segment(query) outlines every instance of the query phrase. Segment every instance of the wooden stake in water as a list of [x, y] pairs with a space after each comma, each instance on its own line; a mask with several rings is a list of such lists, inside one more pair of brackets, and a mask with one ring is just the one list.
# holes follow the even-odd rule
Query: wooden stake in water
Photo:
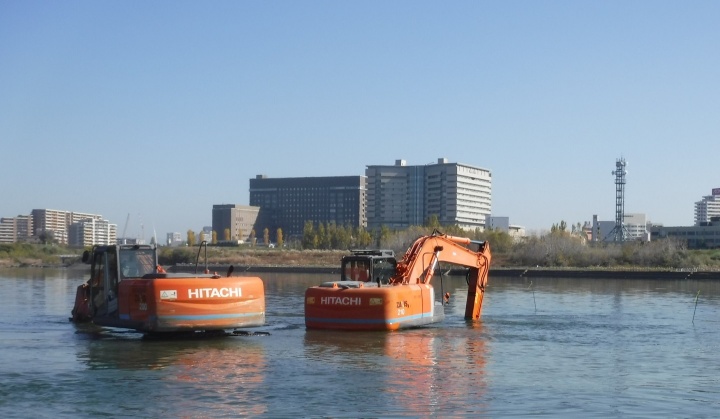
[[693, 315], [692, 323], [694, 324], [694, 319], [697, 307], [698, 300], [700, 292], [700, 290], [699, 289], [696, 295], [695, 306], [695, 307]]
[[531, 280], [529, 287], [532, 289], [533, 297], [533, 299], [536, 313], [537, 309], [535, 297], [533, 285]]

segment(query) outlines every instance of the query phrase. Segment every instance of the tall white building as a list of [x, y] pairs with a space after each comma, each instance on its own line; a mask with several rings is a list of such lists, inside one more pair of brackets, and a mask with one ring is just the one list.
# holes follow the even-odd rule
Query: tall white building
[[703, 197], [701, 201], [695, 202], [695, 208], [694, 212], [695, 222], [695, 226], [708, 225], [710, 222], [712, 217], [720, 217], [720, 188], [714, 188], [711, 195]]
[[111, 245], [116, 244], [117, 238], [117, 225], [109, 223], [109, 221], [95, 218], [89, 218], [76, 222], [69, 226], [68, 231], [68, 244], [71, 246], [85, 247], [95, 245]]
[[39, 236], [44, 233], [52, 232], [54, 239], [61, 244], [68, 244], [68, 230], [71, 225], [89, 219], [102, 220], [102, 216], [100, 215], [67, 211], [47, 209], [33, 209], [31, 213], [33, 220], [33, 236]]
[[439, 158], [437, 163], [419, 166], [408, 166], [404, 160], [396, 160], [395, 165], [374, 165], [366, 167], [367, 187], [367, 219], [369, 228], [377, 228], [383, 225], [392, 228], [402, 229], [414, 225], [423, 225], [431, 215], [437, 216], [439, 222], [444, 225], [456, 225], [466, 229], [483, 228], [486, 217], [491, 214], [492, 198], [492, 176], [490, 170], [459, 163], [448, 163], [447, 159]]

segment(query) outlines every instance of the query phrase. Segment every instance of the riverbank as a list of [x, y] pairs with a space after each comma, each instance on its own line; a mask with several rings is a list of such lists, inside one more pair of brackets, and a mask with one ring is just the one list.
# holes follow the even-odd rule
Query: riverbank
[[[224, 274], [232, 264], [236, 275], [241, 272], [249, 272], [258, 274], [269, 273], [339, 274], [341, 258], [349, 252], [334, 250], [305, 250], [254, 248], [250, 249], [209, 247], [207, 261], [210, 271]], [[579, 278], [659, 279], [670, 279], [674, 280], [693, 279], [713, 280], [720, 279], [720, 270], [713, 267], [672, 269], [668, 268], [631, 267], [624, 266], [579, 268], [575, 267], [529, 267], [507, 266], [507, 256], [499, 253], [494, 256], [490, 271], [491, 277], [558, 278], [574, 277]], [[0, 258], [0, 268], [61, 268], [87, 270], [89, 266], [80, 262], [80, 251], [72, 255], [66, 248], [60, 255], [56, 254], [52, 257], [39, 258], [43, 248], [38, 248], [35, 253], [24, 257]], [[160, 248], [160, 264], [171, 272], [196, 272], [195, 263], [199, 255], [196, 248]], [[461, 268], [448, 271], [454, 275], [464, 275], [465, 270]], [[202, 260], [197, 271], [203, 271], [206, 263]]]
[[[621, 279], [650, 279], [683, 280], [691, 279], [696, 280], [720, 280], [720, 272], [714, 271], [680, 270], [624, 269], [580, 269], [524, 268], [490, 268], [490, 277], [554, 278]], [[319, 274], [340, 274], [340, 267], [314, 266], [251, 266], [233, 265], [233, 271], [235, 275], [242, 273], [254, 273], [258, 274], [267, 273]], [[197, 267], [193, 264], [180, 264], [168, 268], [168, 272], [181, 272], [186, 273], [201, 272], [205, 266]], [[230, 265], [209, 265], [207, 270], [223, 275], [228, 271]], [[466, 269], [458, 268], [443, 272], [448, 275], [465, 275]]]

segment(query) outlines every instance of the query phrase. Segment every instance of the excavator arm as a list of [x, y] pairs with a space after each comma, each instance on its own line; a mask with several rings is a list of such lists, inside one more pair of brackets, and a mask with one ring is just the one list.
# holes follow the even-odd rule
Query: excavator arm
[[[446, 235], [435, 231], [431, 235], [421, 237], [408, 249], [403, 258], [398, 264], [395, 276], [389, 281], [393, 284], [429, 284], [431, 280], [439, 262], [445, 262], [467, 267], [469, 268], [468, 285], [468, 291], [465, 314], [465, 320], [477, 320], [480, 316], [484, 292], [487, 282], [491, 256], [489, 242], [473, 241], [467, 238]], [[477, 244], [480, 248], [476, 251], [469, 248], [470, 244]]]

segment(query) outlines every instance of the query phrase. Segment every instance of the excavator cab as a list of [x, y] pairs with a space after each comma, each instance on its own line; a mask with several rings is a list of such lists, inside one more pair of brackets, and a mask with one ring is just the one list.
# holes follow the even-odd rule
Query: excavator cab
[[341, 281], [375, 282], [379, 286], [383, 284], [387, 284], [389, 279], [394, 275], [396, 271], [397, 261], [392, 250], [352, 250], [350, 255], [343, 257], [341, 265]]
[[90, 264], [90, 281], [78, 287], [75, 306], [73, 310], [73, 320], [80, 321], [92, 320], [95, 316], [118, 318], [119, 303], [118, 299], [120, 282], [129, 278], [141, 278], [146, 274], [153, 273], [157, 258], [155, 247], [144, 245], [96, 245], [90, 250], [85, 251], [82, 259], [84, 263]]

